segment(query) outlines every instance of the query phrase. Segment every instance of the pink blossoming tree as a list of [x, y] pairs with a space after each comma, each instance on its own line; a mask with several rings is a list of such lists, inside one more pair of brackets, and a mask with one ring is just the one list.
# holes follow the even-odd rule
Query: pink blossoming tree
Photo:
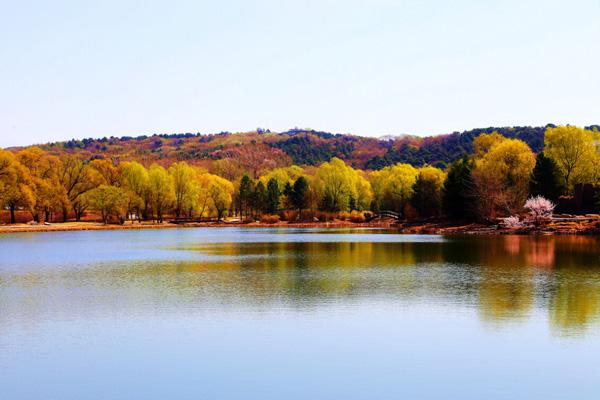
[[534, 223], [539, 224], [543, 220], [551, 218], [555, 207], [555, 204], [549, 200], [541, 196], [536, 196], [528, 199], [523, 207], [528, 210], [530, 215], [534, 222]]

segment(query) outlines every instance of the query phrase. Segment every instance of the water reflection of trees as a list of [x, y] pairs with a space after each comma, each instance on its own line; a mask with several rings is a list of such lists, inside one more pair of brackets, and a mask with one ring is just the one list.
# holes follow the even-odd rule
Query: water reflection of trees
[[549, 307], [550, 318], [553, 325], [566, 333], [573, 331], [577, 332], [580, 328], [598, 320], [600, 305], [600, 286], [598, 283], [598, 275], [596, 271], [591, 271], [581, 268], [572, 268], [576, 270], [567, 272], [562, 271], [558, 273], [555, 279], [553, 291], [553, 296], [551, 296]]
[[[449, 237], [446, 242], [354, 243], [346, 242], [238, 243], [199, 244], [195, 254], [219, 257], [196, 262], [142, 263], [125, 266], [103, 266], [42, 276], [3, 276], [5, 287], [19, 285], [30, 287], [60, 285], [74, 286], [81, 281], [98, 292], [108, 290], [115, 299], [115, 307], [131, 304], [135, 306], [150, 304], [193, 306], [205, 302], [257, 306], [283, 302], [292, 307], [304, 308], [353, 297], [363, 299], [389, 298], [434, 304], [449, 303], [477, 307], [483, 319], [500, 322], [511, 319], [524, 319], [537, 307], [547, 309], [550, 322], [561, 332], [576, 332], [597, 321], [600, 313], [600, 242], [594, 237], [534, 237], [518, 236], [464, 237]], [[93, 300], [82, 299], [83, 307], [94, 307]], [[39, 305], [45, 302], [38, 289], [35, 303]], [[53, 302], [58, 297], [53, 290]]]
[[303, 304], [324, 297], [381, 295], [428, 301], [449, 301], [467, 304], [476, 303], [484, 319], [496, 321], [527, 317], [536, 305], [547, 308], [550, 321], [558, 329], [568, 331], [585, 326], [598, 320], [600, 312], [600, 244], [597, 238], [576, 236], [561, 237], [549, 236], [532, 237], [524, 236], [502, 236], [498, 237], [454, 237], [443, 243], [285, 243], [235, 244], [229, 245], [227, 254], [235, 260], [224, 262], [239, 271], [264, 271], [269, 273], [241, 274], [247, 278], [234, 284], [246, 296], [265, 299], [274, 296], [281, 296]]

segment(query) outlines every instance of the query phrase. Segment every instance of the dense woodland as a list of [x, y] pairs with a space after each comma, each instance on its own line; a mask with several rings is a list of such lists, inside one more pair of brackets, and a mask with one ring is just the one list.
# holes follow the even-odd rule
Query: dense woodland
[[184, 220], [219, 220], [235, 217], [243, 221], [323, 221], [335, 218], [362, 222], [381, 210], [394, 211], [405, 219], [444, 218], [451, 220], [489, 221], [521, 213], [528, 198], [539, 195], [557, 204], [560, 211], [575, 213], [596, 212], [599, 204], [597, 194], [600, 181], [600, 134], [597, 127], [549, 126], [542, 128], [520, 128], [484, 129], [430, 138], [405, 137], [388, 140], [301, 130], [278, 134], [260, 130], [251, 133], [206, 135], [187, 134], [129, 138], [73, 141], [36, 147], [0, 150], [0, 202], [14, 224], [16, 212], [28, 212], [36, 222], [78, 220], [89, 214], [97, 215], [104, 222]]

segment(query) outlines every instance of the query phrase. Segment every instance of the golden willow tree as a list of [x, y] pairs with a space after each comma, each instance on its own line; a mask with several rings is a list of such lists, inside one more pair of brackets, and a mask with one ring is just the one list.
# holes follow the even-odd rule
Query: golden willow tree
[[0, 150], [0, 201], [2, 205], [8, 208], [10, 212], [10, 223], [16, 223], [15, 211], [19, 208], [33, 209], [36, 201], [33, 183], [28, 169], [18, 162], [12, 154], [4, 150]]
[[231, 207], [234, 188], [233, 184], [229, 181], [216, 175], [212, 175], [208, 187], [209, 196], [217, 215], [217, 220], [220, 221], [226, 214], [227, 210]]
[[474, 143], [475, 149], [475, 166], [473, 172], [473, 177], [475, 185], [478, 213], [481, 218], [490, 220], [498, 216], [515, 214], [521, 211], [529, 193], [529, 182], [535, 163], [535, 156], [527, 144], [517, 139], [508, 139], [500, 135], [493, 133], [491, 134], [483, 134], [476, 138]]
[[548, 128], [545, 133], [544, 141], [545, 145], [544, 154], [556, 163], [562, 175], [566, 192], [571, 193], [575, 184], [582, 184], [589, 183], [594, 184], [598, 182], [599, 158], [598, 154], [599, 138], [599, 133], [572, 126], [559, 126], [555, 128]]
[[341, 159], [334, 158], [329, 162], [323, 163], [317, 170], [314, 177], [314, 183], [322, 201], [321, 207], [326, 210], [333, 211], [366, 210], [369, 209], [372, 199], [372, 191], [368, 181], [365, 178], [362, 173], [345, 164]]
[[36, 201], [29, 203], [29, 207], [34, 219], [38, 221], [42, 219], [47, 222], [51, 219], [52, 215], [56, 212], [63, 209], [69, 202], [66, 191], [60, 182], [61, 160], [57, 157], [49, 154], [36, 147], [33, 147], [22, 150], [16, 154], [16, 161], [26, 168], [29, 173], [30, 188], [32, 189]]
[[119, 165], [119, 169], [121, 177], [120, 182], [120, 186], [125, 192], [127, 200], [127, 214], [129, 219], [133, 220], [134, 218], [141, 222], [142, 214], [146, 217], [149, 206], [149, 179], [147, 170], [144, 166], [137, 162], [124, 162]]

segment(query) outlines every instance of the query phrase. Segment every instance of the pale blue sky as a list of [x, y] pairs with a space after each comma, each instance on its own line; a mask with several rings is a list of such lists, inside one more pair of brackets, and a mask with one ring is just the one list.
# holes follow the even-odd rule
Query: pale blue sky
[[185, 132], [243, 131], [263, 127], [278, 131], [297, 126], [337, 132], [375, 135], [408, 133], [426, 135], [486, 126], [600, 123], [600, 0], [546, 1], [464, 1], [323, 0], [305, 1], [267, 0], [173, 1], [0, 1], [0, 147], [75, 138]]

